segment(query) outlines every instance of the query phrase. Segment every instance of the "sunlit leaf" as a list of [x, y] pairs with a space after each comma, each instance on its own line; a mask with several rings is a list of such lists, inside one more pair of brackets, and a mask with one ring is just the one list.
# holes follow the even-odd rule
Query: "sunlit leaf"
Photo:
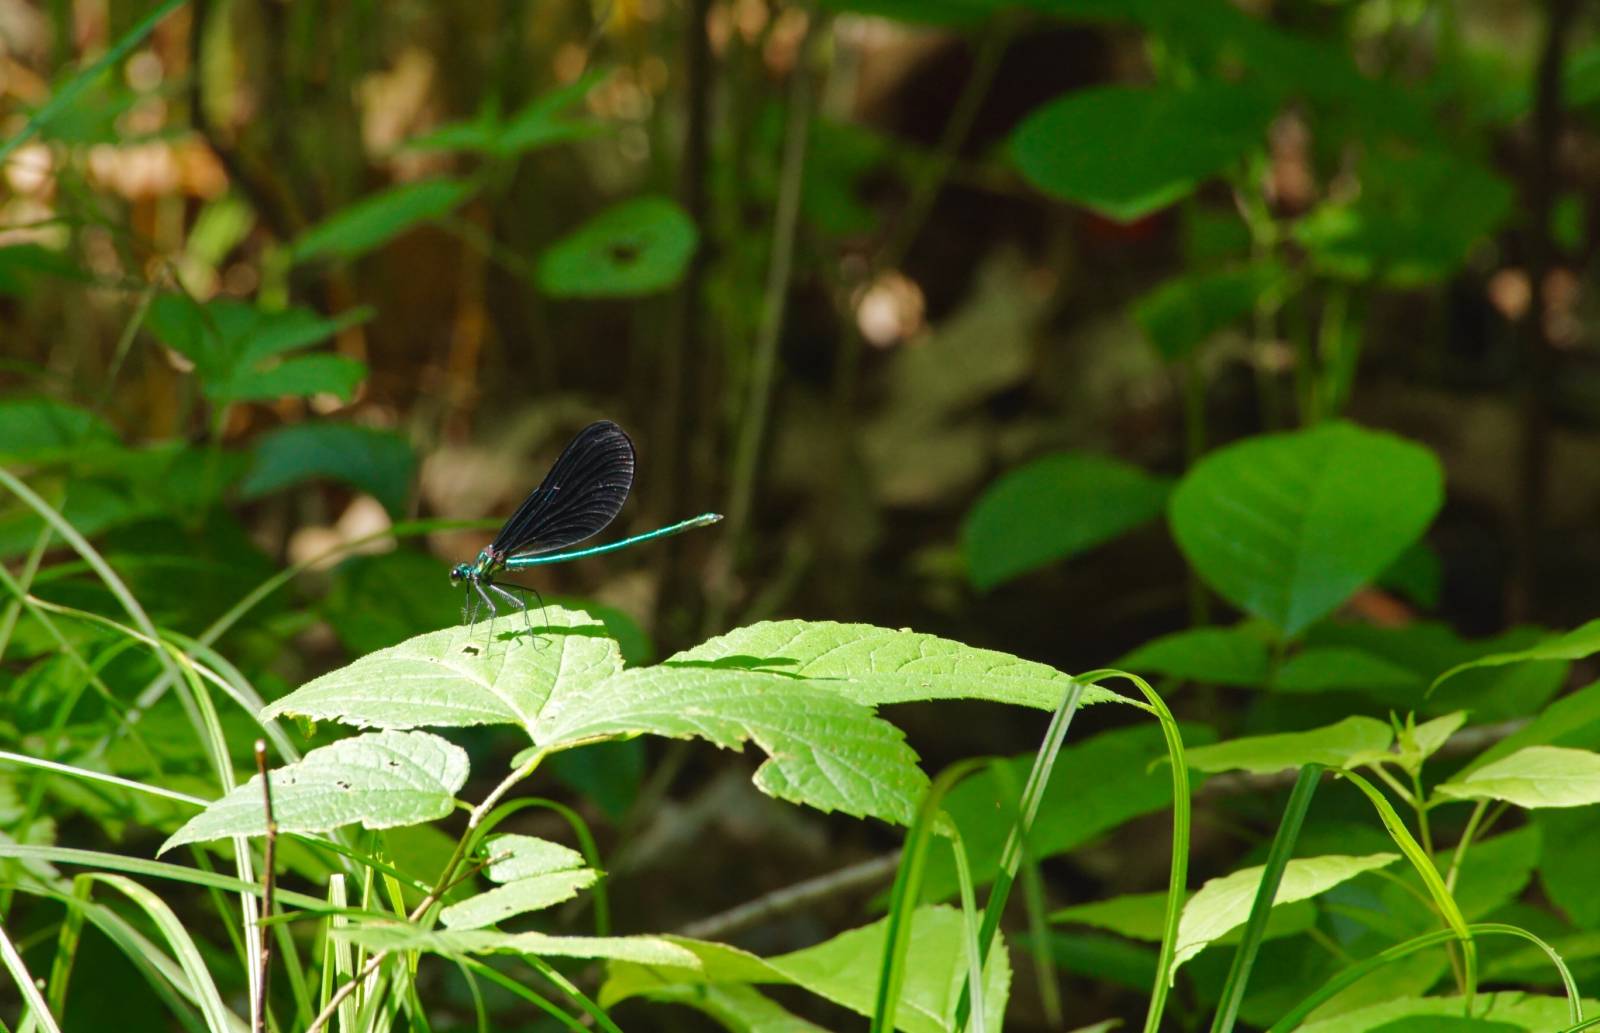
[[[302, 760], [270, 771], [274, 817], [281, 832], [324, 832], [359, 821], [367, 829], [380, 829], [443, 818], [452, 810], [455, 795], [468, 777], [467, 753], [447, 741], [425, 732], [385, 732], [361, 735], [310, 751]], [[183, 844], [239, 835], [263, 835], [266, 827], [261, 776], [256, 775], [191, 819], [162, 845], [161, 852]]]
[[1530, 746], [1435, 787], [1438, 794], [1459, 799], [1483, 798], [1507, 801], [1524, 808], [1571, 807], [1600, 803], [1600, 753], [1558, 746]]
[[371, 921], [332, 930], [333, 935], [374, 950], [395, 951], [419, 950], [449, 956], [487, 954], [524, 954], [542, 957], [559, 957], [620, 960], [648, 966], [679, 966], [694, 971], [699, 964], [694, 954], [665, 937], [649, 936], [559, 936], [536, 932], [508, 933], [482, 929], [425, 930], [415, 925]]
[[452, 929], [478, 929], [529, 912], [545, 909], [571, 899], [598, 879], [599, 873], [590, 868], [579, 867], [566, 870], [527, 876], [469, 897], [442, 910], [438, 918], [445, 926]]
[[1128, 464], [1090, 453], [1057, 453], [1010, 471], [989, 487], [968, 514], [963, 527], [963, 546], [972, 580], [979, 588], [990, 588], [1038, 568], [1066, 558], [1148, 522], [1160, 514], [1169, 491], [1169, 483]]
[[1393, 740], [1393, 729], [1385, 722], [1363, 716], [1352, 716], [1334, 724], [1307, 731], [1243, 737], [1211, 745], [1186, 749], [1185, 756], [1190, 767], [1212, 773], [1235, 770], [1266, 774], [1314, 763], [1336, 768], [1346, 766], [1352, 758], [1387, 749]]
[[698, 243], [698, 229], [686, 213], [670, 199], [646, 196], [619, 204], [596, 216], [544, 252], [538, 263], [537, 278], [541, 290], [558, 297], [613, 297], [655, 293], [673, 287], [681, 277]]
[[1213, 452], [1195, 465], [1173, 493], [1168, 513], [1177, 543], [1203, 579], [1229, 601], [1292, 635], [1328, 613], [1383, 570], [1423, 533], [1443, 502], [1442, 471], [1431, 451], [1397, 437], [1343, 423], [1330, 423], [1309, 430], [1260, 436]]
[[1454, 666], [1435, 679], [1434, 687], [1462, 672], [1476, 668], [1499, 666], [1535, 661], [1567, 661], [1583, 659], [1600, 651], [1600, 619], [1596, 619], [1568, 632], [1544, 640], [1526, 649], [1494, 653]]

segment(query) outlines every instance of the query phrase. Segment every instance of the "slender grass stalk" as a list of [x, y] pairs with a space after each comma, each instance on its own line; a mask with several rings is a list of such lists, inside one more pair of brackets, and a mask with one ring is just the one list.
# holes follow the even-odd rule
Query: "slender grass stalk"
[[30, 1016], [48, 1033], [60, 1033], [60, 1029], [26, 965], [24, 960], [1, 925], [0, 928], [0, 961], [8, 971], [16, 985], [25, 1005], [25, 1014]]
[[1168, 894], [1155, 984], [1152, 989], [1144, 1027], [1145, 1033], [1157, 1033], [1171, 988], [1169, 975], [1172, 971], [1181, 914], [1187, 895], [1187, 864], [1190, 839], [1191, 805], [1187, 768], [1181, 735], [1175, 719], [1158, 693], [1142, 677], [1110, 668], [1079, 675], [1080, 680], [1090, 683], [1114, 679], [1130, 681], [1146, 698], [1143, 708], [1158, 719], [1167, 745], [1173, 792], [1173, 827]]
[[[905, 965], [915, 913], [921, 901], [921, 891], [928, 852], [941, 817], [943, 800], [954, 785], [987, 762], [979, 757], [959, 762], [943, 770], [932, 782], [924, 793], [907, 835], [896, 877], [890, 892], [885, 928], [884, 951], [880, 966], [870, 1033], [892, 1033], [905, 976]], [[984, 953], [980, 936], [980, 972]]]
[[1378, 811], [1381, 820], [1391, 837], [1419, 874], [1437, 910], [1462, 943], [1464, 977], [1462, 988], [1465, 1006], [1470, 1011], [1475, 994], [1477, 977], [1476, 973], [1477, 955], [1463, 916], [1430, 857], [1411, 835], [1393, 807], [1377, 788], [1353, 771], [1343, 770], [1339, 773], [1364, 794]]
[[124, 58], [169, 15], [183, 5], [184, 0], [166, 0], [121, 36], [96, 62], [75, 75], [54, 94], [49, 101], [34, 114], [19, 132], [0, 144], [0, 163], [5, 162], [24, 143], [66, 111], [83, 91], [104, 71]]
[[[1433, 946], [1449, 944], [1458, 938], [1459, 934], [1455, 929], [1444, 929], [1421, 935], [1395, 945], [1345, 968], [1288, 1012], [1269, 1028], [1268, 1033], [1290, 1033], [1299, 1027], [1312, 1012], [1341, 992], [1386, 965]], [[1557, 952], [1547, 943], [1529, 931], [1503, 923], [1476, 923], [1464, 928], [1468, 938], [1480, 935], [1510, 935], [1527, 940], [1540, 946], [1553, 961], [1566, 988], [1569, 1017], [1573, 1023], [1583, 1023], [1581, 997], [1569, 971]]]
[[25, 557], [21, 572], [13, 583], [19, 587], [12, 589], [13, 598], [6, 606], [4, 612], [0, 614], [0, 660], [3, 660], [24, 604], [23, 599], [30, 589], [51, 539], [52, 532], [49, 527], [44, 527]]
[[[56, 949], [47, 986], [48, 1009], [53, 1013], [65, 1014], [67, 991], [81, 938], [85, 910], [80, 906], [69, 906], [57, 932]], [[92, 883], [81, 875], [73, 879], [73, 894], [80, 902], [87, 902], [92, 894]]]
[[271, 950], [265, 927], [273, 914], [276, 865], [277, 824], [275, 819], [270, 780], [268, 773], [266, 741], [258, 738], [254, 745], [254, 753], [261, 782], [265, 817], [265, 835], [262, 880], [262, 890], [258, 928], [260, 933], [257, 954], [259, 969], [252, 1012], [256, 1033], [267, 1033], [267, 1019]]
[[1301, 768], [1276, 833], [1265, 864], [1260, 884], [1229, 972], [1211, 1028], [1213, 1033], [1230, 1033], [1236, 1020], [1256, 957], [1261, 946], [1276, 895], [1324, 767], [1313, 762]]
[[523, 955], [522, 960], [559, 988], [585, 1012], [607, 1033], [622, 1033], [602, 1008], [562, 974], [542, 959], [532, 955]]
[[115, 785], [121, 788], [156, 796], [203, 809], [210, 801], [184, 793], [89, 769], [0, 750], [0, 762], [7, 762], [53, 772], [88, 781]]
[[[1057, 758], [1082, 697], [1086, 682], [1075, 677], [1068, 685], [1054, 714], [1024, 786], [1016, 819], [1003, 846], [999, 865], [986, 904], [979, 944], [985, 959], [996, 935], [1009, 895], [1025, 851], [1025, 842], [1035, 820]], [[955, 1025], [959, 1028], [965, 1024], [970, 1004], [969, 988], [964, 988], [957, 1009]]]
[[526, 986], [475, 958], [463, 957], [459, 962], [471, 971], [522, 999], [527, 1001], [554, 1018], [573, 1033], [588, 1033], [588, 1027], [580, 1020], [572, 1016]]
[[967, 984], [972, 990], [972, 1014], [967, 1029], [971, 1033], [987, 1033], [987, 1006], [983, 973], [983, 953], [980, 940], [980, 928], [975, 900], [975, 888], [968, 854], [959, 830], [953, 822], [947, 822], [947, 833], [956, 867], [958, 891], [962, 909], [966, 956], [968, 964]]

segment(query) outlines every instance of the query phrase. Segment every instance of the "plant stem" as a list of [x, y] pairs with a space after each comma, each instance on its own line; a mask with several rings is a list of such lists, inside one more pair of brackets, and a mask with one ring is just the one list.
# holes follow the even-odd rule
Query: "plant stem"
[[275, 885], [275, 851], [277, 834], [267, 762], [266, 741], [258, 738], [253, 746], [258, 772], [261, 778], [265, 817], [265, 837], [263, 867], [263, 893], [257, 930], [260, 936], [259, 953], [259, 969], [254, 1006], [254, 1020], [257, 1033], [267, 1033], [267, 1008], [271, 950], [267, 929], [273, 908]]

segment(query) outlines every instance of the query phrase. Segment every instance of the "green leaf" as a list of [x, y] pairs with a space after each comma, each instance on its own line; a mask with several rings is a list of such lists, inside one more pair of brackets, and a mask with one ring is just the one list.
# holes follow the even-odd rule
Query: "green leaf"
[[76, 265], [68, 255], [61, 251], [30, 243], [24, 243], [0, 247], [0, 295], [27, 297], [39, 289], [35, 281], [42, 277], [53, 277], [81, 282], [91, 282], [93, 277]]
[[145, 323], [158, 339], [193, 362], [208, 399], [221, 403], [330, 392], [348, 399], [366, 371], [360, 362], [333, 354], [285, 358], [286, 353], [305, 349], [371, 317], [372, 309], [354, 309], [327, 320], [308, 310], [295, 308], [269, 311], [228, 299], [214, 299], [200, 306], [181, 295], [162, 295], [152, 303]]
[[688, 215], [671, 200], [660, 197], [643, 197], [619, 204], [598, 215], [546, 250], [537, 264], [537, 282], [543, 291], [557, 297], [621, 297], [657, 293], [677, 284], [698, 244], [698, 230]]
[[[858, 703], [870, 706], [923, 700], [969, 698], [1054, 710], [1059, 704], [1072, 677], [1045, 665], [923, 633], [882, 628], [871, 625], [789, 620], [753, 624], [713, 638], [669, 658], [666, 664], [753, 670], [828, 681], [833, 690]], [[1091, 685], [1083, 693], [1084, 704], [1124, 699], [1114, 692]]]
[[[1188, 902], [1183, 912], [1173, 963], [1173, 971], [1224, 934], [1244, 924], [1250, 913], [1264, 870], [1261, 865], [1207, 881]], [[1274, 906], [1311, 898], [1362, 873], [1387, 866], [1400, 859], [1400, 854], [1381, 853], [1365, 856], [1330, 855], [1289, 860], [1274, 900]]]
[[394, 186], [365, 198], [336, 212], [320, 223], [304, 231], [289, 247], [289, 258], [297, 264], [320, 258], [349, 260], [379, 247], [415, 226], [447, 215], [470, 197], [476, 188], [473, 183], [448, 179], [435, 179]]
[[[301, 761], [270, 771], [274, 816], [282, 833], [324, 832], [359, 821], [367, 829], [380, 829], [439, 819], [451, 813], [455, 795], [468, 777], [467, 753], [447, 741], [425, 732], [385, 732], [362, 735], [310, 751]], [[262, 835], [266, 824], [260, 775], [255, 776], [197, 814], [162, 845], [161, 853], [183, 844], [239, 835]]]
[[518, 879], [485, 892], [479, 893], [443, 909], [438, 917], [445, 926], [454, 929], [479, 929], [525, 913], [547, 908], [571, 899], [598, 880], [599, 873], [590, 868], [581, 867], [570, 870], [550, 872]]
[[684, 1005], [701, 1011], [731, 1033], [828, 1033], [825, 1029], [797, 1016], [750, 987], [738, 984], [716, 985], [698, 985], [672, 984], [654, 988], [644, 994], [651, 1000]]
[[402, 515], [417, 462], [408, 440], [392, 432], [338, 423], [313, 423], [285, 426], [267, 434], [256, 444], [252, 466], [240, 487], [246, 497], [257, 497], [315, 478], [330, 478], [370, 493], [380, 501], [393, 518]]
[[424, 951], [449, 956], [502, 953], [592, 959], [610, 959], [648, 966], [675, 966], [696, 969], [699, 963], [694, 954], [665, 937], [643, 935], [606, 937], [558, 936], [536, 932], [508, 933], [479, 929], [427, 930], [408, 924], [370, 921], [331, 929], [332, 935], [377, 951]]
[[[1480, 995], [1475, 998], [1469, 1027], [1456, 1027], [1425, 1024], [1436, 1018], [1460, 1018], [1462, 1011], [1462, 999], [1455, 995], [1432, 997], [1403, 997], [1299, 1025], [1297, 1033], [1436, 1033], [1502, 1033], [1507, 1029], [1538, 1033], [1565, 1029], [1570, 1025], [1565, 997], [1536, 995], [1517, 991], [1505, 991]], [[1593, 1006], [1586, 1002], [1586, 1013]]]
[[1208, 627], [1187, 629], [1157, 638], [1127, 654], [1114, 663], [1116, 668], [1204, 683], [1248, 687], [1264, 686], [1269, 672], [1269, 652], [1267, 643], [1257, 629], [1244, 624], [1228, 628]]
[[541, 875], [586, 867], [586, 861], [582, 854], [566, 846], [536, 837], [519, 834], [505, 834], [488, 837], [483, 846], [483, 853], [488, 862], [484, 873], [491, 881], [506, 883]]
[[839, 810], [855, 816], [869, 815], [906, 825], [928, 783], [899, 730], [827, 685], [789, 676], [732, 668], [665, 665], [626, 671], [603, 680], [569, 679], [552, 694], [533, 732], [536, 743], [544, 749], [564, 748], [587, 740], [644, 734], [703, 739], [728, 749], [753, 739], [769, 756], [755, 774], [756, 785], [770, 795], [826, 811]]
[[[1129, 938], [1158, 943], [1165, 933], [1166, 892], [1125, 895], [1057, 910], [1049, 916], [1052, 923], [1085, 925], [1108, 930]], [[1268, 939], [1297, 935], [1316, 924], [1316, 907], [1304, 902], [1279, 902], [1274, 907], [1265, 935]], [[1242, 930], [1242, 917], [1240, 923], [1215, 941], [1220, 944], [1236, 943]]]
[[1526, 725], [1485, 750], [1466, 765], [1459, 776], [1532, 745], [1553, 745], [1600, 749], [1600, 682], [1595, 682], [1553, 702]]
[[1197, 273], [1170, 280], [1135, 302], [1134, 317], [1163, 358], [1170, 362], [1182, 359], [1214, 334], [1252, 314], [1263, 296], [1279, 287], [1285, 276], [1284, 270], [1275, 263], [1263, 262], [1239, 268]]
[[[1168, 756], [1160, 727], [1148, 723], [1104, 732], [1082, 741], [1068, 741], [1059, 751], [1027, 841], [1028, 856], [1041, 860], [1077, 849], [1137, 817], [1167, 809], [1172, 805], [1171, 772], [1155, 762]], [[1004, 845], [1017, 819], [1017, 797], [1036, 758], [1032, 753], [1001, 760], [1009, 770], [1009, 778], [1001, 779], [987, 767], [963, 780], [947, 795], [943, 809], [960, 830], [975, 884], [987, 884], [998, 870]], [[926, 860], [923, 900], [947, 900], [957, 892], [956, 872], [949, 850], [934, 850]], [[1207, 742], [1213, 735], [1204, 727], [1186, 723], [1180, 727], [1185, 743]]]
[[546, 762], [545, 769], [568, 787], [584, 796], [614, 822], [621, 822], [637, 798], [646, 773], [647, 758], [644, 744], [638, 740], [614, 740], [558, 753]]
[[[1050, 959], [1059, 970], [1124, 987], [1139, 992], [1146, 992], [1155, 980], [1159, 967], [1158, 955], [1153, 949], [1101, 934], [1068, 933], [1052, 930], [1048, 936], [1047, 946]], [[1019, 946], [1032, 946], [1032, 936], [1018, 936]]]
[[1059, 199], [1083, 205], [1119, 221], [1132, 221], [1168, 205], [1191, 192], [1195, 186], [1264, 144], [1265, 129], [1277, 106], [1270, 96], [1249, 86], [1210, 82], [1185, 90], [1104, 86], [1075, 91], [1035, 110], [1020, 124], [1011, 141], [1012, 158], [1029, 182]]
[[1481, 166], [1444, 152], [1424, 152], [1404, 157], [1370, 153], [1360, 171], [1361, 189], [1352, 201], [1328, 201], [1299, 221], [1293, 236], [1309, 251], [1314, 266], [1327, 274], [1353, 280], [1377, 279], [1394, 286], [1412, 286], [1438, 281], [1464, 265], [1475, 242], [1493, 232], [1510, 215], [1513, 192], [1505, 182]]
[[1201, 577], [1225, 599], [1293, 635], [1334, 609], [1384, 570], [1423, 533], [1442, 503], [1442, 471], [1429, 450], [1393, 436], [1335, 422], [1305, 431], [1260, 436], [1213, 452], [1193, 467], [1171, 497], [1169, 515], [1176, 541]]
[[1450, 737], [1465, 724], [1468, 715], [1462, 711], [1457, 711], [1417, 725], [1403, 728], [1398, 737], [1398, 756], [1407, 769], [1415, 772], [1427, 758], [1431, 756], [1447, 742]]
[[1210, 773], [1234, 770], [1265, 774], [1314, 762], [1334, 769], [1348, 766], [1352, 758], [1389, 749], [1394, 731], [1384, 722], [1363, 716], [1352, 716], [1334, 724], [1308, 731], [1238, 738], [1213, 745], [1186, 749], [1185, 756], [1190, 767]]
[[1583, 659], [1600, 651], [1600, 618], [1589, 622], [1576, 629], [1543, 641], [1529, 648], [1506, 652], [1494, 653], [1456, 665], [1438, 676], [1433, 683], [1434, 688], [1461, 672], [1472, 669], [1535, 661], [1569, 661]]
[[1273, 678], [1272, 688], [1279, 692], [1312, 693], [1347, 690], [1365, 690], [1379, 694], [1388, 693], [1414, 694], [1423, 688], [1423, 679], [1409, 668], [1358, 649], [1329, 646], [1304, 649], [1283, 663]]
[[[882, 920], [841, 934], [816, 946], [765, 960], [724, 945], [674, 938], [674, 942], [698, 955], [700, 970], [685, 965], [675, 969], [614, 964], [598, 998], [606, 1009], [627, 998], [681, 984], [792, 983], [862, 1016], [872, 1016], [888, 920]], [[967, 970], [961, 912], [939, 906], [919, 908], [912, 916], [905, 978], [896, 1026], [907, 1033], [953, 1033], [955, 1011]], [[1011, 980], [1006, 951], [999, 943], [990, 953], [984, 974], [986, 1015], [1002, 1015]]]
[[404, 144], [406, 150], [455, 151], [485, 153], [504, 158], [605, 132], [609, 128], [604, 123], [569, 117], [568, 110], [582, 101], [592, 89], [611, 74], [610, 69], [596, 69], [586, 73], [570, 84], [558, 87], [534, 99], [517, 112], [501, 120], [492, 109], [483, 111], [471, 121], [448, 124]]
[[1540, 831], [1541, 851], [1538, 863], [1540, 882], [1551, 901], [1577, 926], [1584, 929], [1600, 929], [1600, 894], [1595, 893], [1595, 858], [1600, 856], [1600, 807], [1592, 806], [1587, 808], [1548, 809], [1540, 811], [1532, 817]]
[[19, 464], [50, 463], [70, 459], [80, 450], [116, 443], [116, 436], [109, 424], [91, 412], [48, 399], [0, 399], [0, 461]]
[[963, 545], [970, 576], [979, 589], [989, 588], [1092, 547], [1150, 521], [1160, 514], [1170, 489], [1169, 483], [1130, 465], [1089, 453], [1064, 452], [1038, 459], [1005, 474], [984, 492], [967, 516], [963, 529]]
[[264, 709], [263, 719], [289, 714], [365, 727], [396, 729], [510, 723], [532, 732], [545, 702], [577, 685], [600, 683], [623, 668], [616, 642], [604, 636], [602, 623], [585, 613], [546, 605], [538, 633], [490, 639], [483, 625], [453, 627], [417, 636], [388, 649], [378, 650], [308, 683]]
[[1422, 539], [1405, 550], [1378, 578], [1378, 583], [1399, 593], [1421, 607], [1432, 608], [1437, 605], [1442, 579], [1442, 568], [1440, 556]]
[[1439, 795], [1460, 799], [1486, 798], [1506, 801], [1525, 808], [1574, 807], [1600, 803], [1600, 753], [1557, 746], [1531, 746], [1435, 787]]

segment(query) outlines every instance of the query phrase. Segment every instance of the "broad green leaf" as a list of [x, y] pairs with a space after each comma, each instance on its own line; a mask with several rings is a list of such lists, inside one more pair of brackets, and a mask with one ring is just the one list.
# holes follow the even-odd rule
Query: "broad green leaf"
[[[1462, 997], [1451, 995], [1434, 997], [1404, 997], [1305, 1023], [1299, 1027], [1297, 1033], [1401, 1033], [1420, 1033], [1451, 1028], [1423, 1025], [1433, 1017], [1460, 1017], [1463, 1009]], [[1507, 1027], [1529, 1033], [1548, 1033], [1569, 1026], [1567, 1000], [1560, 996], [1543, 996], [1514, 991], [1478, 994], [1471, 1009], [1471, 1018], [1481, 1024], [1475, 1029], [1468, 1027], [1460, 1033], [1500, 1033]], [[1589, 1014], [1595, 1005], [1585, 1000], [1585, 1011]]]
[[675, 203], [664, 197], [642, 197], [615, 206], [593, 218], [544, 252], [539, 261], [536, 274], [539, 287], [550, 295], [561, 297], [617, 297], [656, 293], [674, 286], [681, 277], [698, 244], [698, 230], [688, 215]]
[[1359, 172], [1361, 188], [1352, 200], [1328, 201], [1296, 224], [1294, 236], [1309, 251], [1313, 265], [1328, 274], [1354, 280], [1377, 279], [1396, 286], [1413, 286], [1436, 281], [1453, 273], [1465, 263], [1475, 242], [1493, 232], [1511, 212], [1513, 192], [1505, 182], [1481, 166], [1445, 152], [1424, 152], [1404, 157], [1370, 153]]
[[1161, 513], [1170, 489], [1169, 483], [1123, 462], [1089, 453], [1062, 452], [1033, 461], [1006, 474], [987, 489], [967, 515], [963, 529], [963, 547], [971, 580], [985, 590], [1099, 544], [1152, 520]]
[[[1053, 930], [1048, 935], [1047, 946], [1050, 958], [1059, 970], [1143, 993], [1148, 992], [1159, 970], [1158, 953], [1150, 947], [1130, 943], [1120, 938], [1097, 933], [1070, 933]], [[1019, 946], [1032, 946], [1032, 936], [1018, 936]]]
[[[1167, 893], [1159, 892], [1126, 895], [1057, 910], [1049, 916], [1052, 923], [1084, 925], [1108, 930], [1132, 939], [1158, 943], [1164, 935]], [[1270, 939], [1300, 934], [1316, 923], [1316, 908], [1305, 901], [1280, 902], [1274, 905], [1265, 936]], [[1242, 930], [1242, 918], [1239, 924], [1214, 941], [1221, 944], [1236, 943]]]
[[[1180, 924], [1173, 962], [1173, 971], [1224, 934], [1244, 924], [1249, 915], [1265, 869], [1260, 865], [1207, 881], [1186, 904]], [[1366, 856], [1330, 855], [1289, 860], [1274, 900], [1274, 906], [1310, 898], [1362, 873], [1387, 866], [1400, 859], [1400, 854], [1382, 853]]]
[[[1171, 807], [1171, 772], [1157, 762], [1167, 756], [1165, 740], [1155, 723], [1145, 722], [1135, 726], [1103, 732], [1080, 741], [1069, 738], [1059, 752], [1028, 839], [1029, 856], [1043, 859], [1075, 849], [1137, 817]], [[946, 797], [944, 808], [961, 832], [974, 880], [981, 885], [991, 880], [998, 869], [1003, 846], [1016, 820], [1017, 798], [1035, 759], [1032, 753], [1004, 759], [1010, 778], [1000, 780], [992, 770], [984, 769], [959, 782]], [[956, 874], [950, 851], [936, 848], [927, 859], [924, 877], [924, 900], [947, 900], [957, 892]], [[1186, 744], [1212, 739], [1209, 728], [1184, 723], [1179, 729]]]
[[1600, 618], [1589, 622], [1576, 629], [1548, 639], [1528, 648], [1509, 652], [1494, 653], [1452, 667], [1436, 678], [1433, 684], [1434, 688], [1461, 672], [1476, 668], [1496, 666], [1534, 661], [1569, 661], [1583, 659], [1600, 651]]
[[1266, 127], [1277, 106], [1271, 96], [1249, 85], [1208, 82], [1186, 90], [1102, 86], [1074, 91], [1033, 111], [1020, 125], [1010, 141], [1013, 160], [1028, 180], [1047, 193], [1121, 221], [1133, 221], [1190, 194], [1195, 186], [1264, 144]]
[[[449, 814], [468, 773], [467, 754], [457, 746], [429, 733], [388, 731], [361, 735], [310, 751], [301, 761], [270, 771], [274, 816], [281, 833], [324, 832], [359, 821], [367, 829], [380, 829], [438, 819]], [[240, 835], [263, 835], [265, 826], [262, 779], [258, 774], [197, 814], [162, 845], [160, 853], [183, 844]]]
[[1149, 642], [1117, 660], [1114, 666], [1121, 669], [1210, 684], [1254, 687], [1266, 684], [1269, 668], [1268, 644], [1258, 630], [1244, 624], [1228, 628], [1206, 627], [1189, 629], [1169, 634]]
[[1394, 436], [1344, 423], [1330, 423], [1308, 430], [1262, 436], [1212, 452], [1192, 468], [1173, 494], [1168, 512], [1178, 544], [1201, 577], [1230, 602], [1293, 635], [1334, 609], [1386, 568], [1423, 533], [1441, 505], [1443, 480], [1439, 463], [1429, 450]]
[[116, 443], [115, 433], [105, 421], [91, 412], [48, 399], [0, 399], [0, 461], [18, 464], [49, 463], [71, 458], [81, 449]]
[[1342, 647], [1310, 647], [1299, 652], [1281, 665], [1273, 678], [1272, 688], [1279, 692], [1312, 693], [1347, 690], [1362, 690], [1376, 694], [1397, 693], [1408, 695], [1420, 692], [1424, 681], [1414, 671], [1378, 656], [1357, 649]]
[[[607, 1009], [626, 998], [681, 984], [791, 983], [860, 1015], [872, 1015], [883, 954], [887, 919], [869, 925], [843, 933], [815, 946], [766, 960], [725, 945], [673, 938], [675, 943], [697, 954], [700, 967], [680, 966], [676, 969], [614, 964], [598, 1000]], [[967, 972], [962, 915], [953, 908], [937, 906], [920, 908], [913, 913], [905, 982], [897, 1013], [896, 1027], [909, 1033], [953, 1033], [955, 1010]], [[983, 979], [988, 1016], [1003, 1016], [1010, 980], [1006, 948], [999, 942], [990, 953]]]
[[454, 929], [479, 929], [521, 914], [544, 909], [571, 899], [598, 879], [599, 873], [592, 869], [580, 867], [572, 870], [551, 872], [519, 879], [469, 897], [442, 910], [438, 918], [445, 926]]
[[1285, 733], [1240, 738], [1211, 745], [1186, 749], [1185, 756], [1190, 767], [1210, 773], [1234, 770], [1265, 774], [1314, 762], [1335, 768], [1347, 766], [1353, 758], [1388, 749], [1393, 739], [1393, 730], [1384, 722], [1363, 716], [1352, 716], [1334, 724], [1303, 732]]
[[647, 966], [674, 966], [694, 970], [700, 965], [696, 955], [667, 938], [647, 935], [598, 937], [550, 935], [538, 932], [506, 933], [483, 929], [425, 930], [417, 926], [392, 922], [370, 922], [334, 928], [331, 933], [339, 938], [377, 950], [399, 951], [418, 950], [449, 956], [504, 953], [551, 957], [619, 960]]
[[1600, 682], [1595, 682], [1553, 702], [1526, 725], [1484, 751], [1466, 765], [1458, 777], [1486, 764], [1510, 755], [1528, 746], [1541, 745], [1571, 746], [1600, 750]]
[[482, 847], [487, 863], [485, 874], [491, 881], [506, 883], [525, 878], [584, 867], [586, 862], [582, 854], [566, 846], [539, 838], [520, 834], [505, 834], [489, 837]]
[[246, 497], [258, 497], [313, 478], [332, 478], [374, 495], [396, 519], [404, 510], [417, 461], [408, 440], [392, 432], [338, 423], [312, 423], [284, 426], [264, 436], [255, 447], [253, 464], [240, 488]]
[[1600, 893], [1595, 893], [1595, 859], [1600, 856], [1600, 806], [1541, 810], [1532, 817], [1540, 830], [1541, 850], [1538, 866], [1540, 882], [1551, 901], [1577, 926], [1584, 929], [1600, 929]]
[[[892, 630], [864, 624], [788, 620], [753, 624], [717, 637], [670, 657], [665, 664], [764, 671], [826, 681], [834, 691], [867, 706], [933, 699], [979, 699], [1051, 710], [1058, 706], [1071, 680], [1070, 676], [1039, 663], [910, 630]], [[1084, 704], [1123, 699], [1113, 691], [1090, 685], [1083, 694]]]
[[208, 398], [215, 402], [262, 400], [327, 391], [348, 398], [366, 371], [361, 362], [335, 355], [285, 357], [287, 353], [303, 350], [371, 317], [372, 309], [357, 308], [326, 319], [306, 309], [293, 308], [270, 311], [229, 299], [218, 298], [200, 305], [181, 295], [162, 295], [153, 301], [145, 321], [152, 334], [169, 347], [191, 360]]
[[1506, 801], [1525, 808], [1574, 807], [1600, 803], [1600, 753], [1558, 746], [1530, 746], [1436, 787], [1437, 794], [1459, 799], [1485, 798]]
[[[603, 624], [587, 614], [546, 605], [541, 618], [545, 625], [532, 633], [522, 632], [514, 616], [499, 621], [503, 633], [492, 640], [483, 622], [470, 627], [458, 626], [420, 635], [317, 678], [265, 708], [263, 718], [293, 715], [366, 727], [397, 729], [510, 723], [532, 732], [546, 701], [578, 685], [600, 683], [623, 668], [616, 642], [604, 636]], [[507, 623], [516, 634], [503, 635]]]
[[379, 192], [343, 208], [304, 232], [290, 245], [289, 254], [292, 262], [301, 263], [320, 258], [348, 260], [374, 250], [415, 226], [447, 215], [469, 198], [476, 188], [473, 183], [448, 179], [435, 179], [398, 185]]
[[1286, 273], [1274, 263], [1261, 263], [1240, 268], [1196, 273], [1170, 280], [1139, 299], [1134, 306], [1134, 318], [1163, 358], [1170, 362], [1182, 359], [1214, 334], [1252, 314], [1264, 296], [1278, 288]]
[[667, 665], [625, 671], [603, 680], [568, 679], [551, 694], [532, 733], [539, 748], [560, 749], [594, 739], [650, 734], [679, 738], [703, 738], [722, 748], [736, 748], [752, 740], [769, 755], [754, 775], [757, 786], [769, 795], [820, 809], [908, 824], [927, 781], [899, 730], [827, 683], [749, 669]]

